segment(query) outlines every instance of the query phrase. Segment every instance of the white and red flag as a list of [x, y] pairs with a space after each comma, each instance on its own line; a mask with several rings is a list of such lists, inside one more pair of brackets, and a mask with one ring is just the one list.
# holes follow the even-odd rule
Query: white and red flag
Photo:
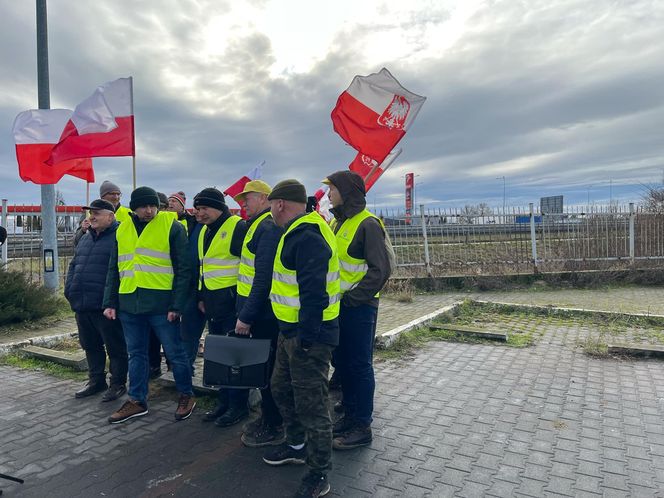
[[329, 185], [324, 185], [315, 192], [314, 196], [317, 202], [316, 207], [316, 211], [329, 223], [332, 219], [334, 217], [331, 211], [332, 207], [329, 197]]
[[364, 155], [374, 160], [380, 164], [403, 137], [415, 119], [426, 98], [413, 93], [403, 88], [387, 69], [383, 68], [380, 72], [364, 76], [355, 76], [349, 87], [339, 96], [337, 103], [331, 114], [334, 130], [350, 145]]
[[262, 175], [262, 167], [265, 163], [265, 160], [263, 162], [244, 175], [238, 180], [233, 184], [223, 191], [224, 194], [233, 198], [243, 191], [245, 186], [249, 181], [261, 179]]
[[353, 162], [349, 165], [349, 169], [359, 174], [364, 179], [366, 192], [368, 192], [380, 177], [393, 163], [403, 150], [399, 148], [390, 152], [383, 162], [379, 164], [378, 162], [365, 155], [358, 153]]
[[58, 144], [53, 149], [49, 164], [74, 158], [97, 157], [134, 156], [135, 152], [132, 77], [114, 80], [98, 87], [92, 95], [77, 105], [71, 118], [64, 128]]
[[41, 109], [21, 112], [16, 118], [13, 125], [13, 132], [16, 148], [16, 154], [20, 176], [23, 181], [30, 181], [36, 184], [55, 184], [66, 174], [80, 178], [90, 183], [94, 183], [94, 173], [91, 158], [86, 158], [69, 160], [56, 163], [52, 165], [46, 164], [54, 147], [58, 142], [64, 128], [72, 116], [72, 111], [65, 109]]

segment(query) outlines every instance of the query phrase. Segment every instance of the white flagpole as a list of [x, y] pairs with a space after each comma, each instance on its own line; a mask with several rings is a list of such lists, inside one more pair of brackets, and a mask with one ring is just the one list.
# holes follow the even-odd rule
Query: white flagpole
[[132, 137], [134, 144], [134, 153], [132, 157], [132, 170], [133, 186], [133, 190], [135, 190], [137, 185], [136, 174], [136, 159], [135, 142], [136, 144], [135, 135], [136, 135], [135, 130], [135, 118], [133, 102], [133, 77], [131, 76], [129, 77], [130, 83], [130, 89], [131, 103], [130, 101], [132, 119], [134, 120], [133, 133], [134, 136]]
[[90, 204], [90, 182], [88, 181], [86, 181], [86, 206], [89, 206]]
[[381, 164], [376, 164], [370, 171], [367, 175], [364, 180], [366, 184], [371, 177], [375, 174], [378, 169], [381, 165], [384, 173], [392, 164], [401, 153], [403, 148], [398, 148], [400, 149], [393, 150]]

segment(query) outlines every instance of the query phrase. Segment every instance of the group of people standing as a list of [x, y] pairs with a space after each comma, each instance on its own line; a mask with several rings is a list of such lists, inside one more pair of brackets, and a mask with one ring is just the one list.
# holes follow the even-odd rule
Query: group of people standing
[[[308, 199], [304, 185], [294, 179], [281, 181], [272, 188], [261, 180], [250, 181], [235, 199], [244, 209], [247, 220], [231, 213], [220, 190], [206, 187], [193, 198], [193, 214], [187, 211], [185, 193], [178, 192], [163, 200], [153, 188], [140, 187], [132, 191], [128, 209], [120, 205], [121, 190], [108, 180], [100, 187], [100, 198], [85, 207], [90, 216], [82, 222], [75, 254], [67, 275], [65, 294], [76, 314], [80, 342], [88, 359], [89, 381], [75, 396], [80, 399], [103, 392], [102, 401], [114, 401], [127, 393], [127, 400], [108, 419], [112, 425], [148, 414], [149, 351], [151, 333], [161, 343], [180, 395], [175, 413], [175, 420], [189, 419], [196, 405], [192, 384], [193, 365], [205, 325], [210, 333], [272, 340], [270, 385], [261, 391], [261, 417], [245, 425], [241, 437], [246, 447], [269, 447], [262, 458], [267, 465], [307, 464], [309, 470], [295, 496], [323, 496], [330, 491], [327, 474], [330, 469], [332, 449], [343, 450], [370, 444], [375, 383], [372, 362], [379, 293], [392, 271], [383, 223], [366, 209], [365, 186], [360, 175], [342, 170], [326, 177], [334, 218], [329, 225], [316, 211], [307, 212]], [[248, 418], [248, 390], [220, 388], [216, 406], [202, 418], [221, 427], [234, 425]], [[331, 363], [341, 384], [343, 416], [333, 424], [329, 407], [329, 376]], [[105, 362], [107, 353], [110, 360], [110, 385], [106, 383]]]

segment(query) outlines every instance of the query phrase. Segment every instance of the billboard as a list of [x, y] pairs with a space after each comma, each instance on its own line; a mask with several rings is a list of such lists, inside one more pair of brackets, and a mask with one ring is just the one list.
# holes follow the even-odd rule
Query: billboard
[[542, 197], [540, 200], [540, 214], [563, 214], [563, 195], [557, 196]]
[[413, 200], [414, 178], [414, 173], [407, 173], [405, 176], [405, 197], [406, 219], [406, 223], [410, 223], [411, 217], [413, 213]]

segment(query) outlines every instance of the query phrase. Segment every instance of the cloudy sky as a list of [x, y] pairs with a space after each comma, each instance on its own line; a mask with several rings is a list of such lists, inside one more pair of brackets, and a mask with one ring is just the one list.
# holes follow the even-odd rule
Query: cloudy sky
[[[428, 98], [414, 124], [401, 143], [403, 154], [368, 195], [369, 206], [403, 206], [403, 174], [413, 171], [417, 176], [417, 201], [432, 207], [449, 207], [481, 202], [502, 206], [504, 185], [508, 206], [538, 202], [540, 196], [563, 194], [567, 203], [604, 202], [613, 199], [638, 202], [646, 185], [661, 184], [664, 173], [664, 5], [661, 0], [465, 0], [405, 1], [215, 0], [183, 0], [91, 2], [52, 0], [48, 4], [51, 108], [73, 108], [100, 84], [124, 76], [134, 76], [138, 182], [168, 193], [183, 189], [189, 198], [206, 185], [223, 188], [265, 159], [264, 179], [270, 183], [289, 177], [299, 178], [312, 193], [326, 174], [346, 167], [356, 154], [333, 131], [329, 115], [338, 97], [355, 75], [375, 72], [385, 65], [407, 89]], [[14, 203], [39, 203], [39, 187], [18, 178], [11, 128], [16, 113], [37, 107], [35, 1], [0, 0], [0, 125], [0, 196]], [[94, 159], [97, 182], [92, 188], [93, 195], [104, 178], [119, 183], [127, 197], [131, 189], [131, 158]], [[57, 187], [70, 205], [85, 201], [85, 183], [67, 176]]]

